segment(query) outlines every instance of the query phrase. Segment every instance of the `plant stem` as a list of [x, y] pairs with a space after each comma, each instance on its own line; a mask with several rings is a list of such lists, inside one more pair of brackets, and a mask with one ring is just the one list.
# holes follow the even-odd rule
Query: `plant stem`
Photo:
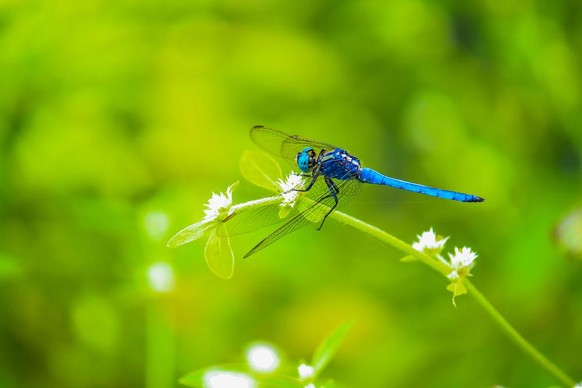
[[569, 387], [574, 387], [575, 381], [567, 375], [527, 341], [497, 310], [487, 299], [468, 279], [464, 279], [463, 282], [469, 293], [491, 316], [498, 325], [516, 344], [519, 347], [558, 380]]
[[239, 211], [245, 209], [249, 207], [269, 205], [268, 204], [276, 203], [281, 201], [281, 197], [282, 196], [278, 195], [276, 196], [268, 197], [250, 201], [235, 205], [232, 206], [233, 213], [234, 212]]
[[175, 386], [175, 342], [174, 333], [172, 329], [172, 323], [174, 312], [172, 306], [168, 307], [162, 295], [152, 295], [152, 299], [147, 307], [146, 316], [147, 331], [146, 332], [146, 367], [145, 386], [148, 388], [167, 388]]
[[[573, 387], [576, 382], [555, 365], [533, 346], [510, 325], [506, 319], [502, 316], [470, 281], [465, 278], [463, 283], [476, 302], [481, 305], [498, 325], [518, 346], [544, 369], [562, 383], [569, 387]], [[366, 233], [388, 244], [410, 256], [422, 262], [443, 275], [446, 276], [451, 270], [447, 265], [423, 253], [416, 250], [410, 245], [382, 230], [378, 228], [346, 214], [336, 211], [329, 216], [339, 221], [349, 225]]]
[[329, 215], [339, 221], [358, 229], [388, 244], [410, 256], [412, 256], [445, 276], [452, 271], [451, 269], [443, 263], [415, 249], [410, 245], [382, 230], [365, 222], [341, 212], [335, 211]]

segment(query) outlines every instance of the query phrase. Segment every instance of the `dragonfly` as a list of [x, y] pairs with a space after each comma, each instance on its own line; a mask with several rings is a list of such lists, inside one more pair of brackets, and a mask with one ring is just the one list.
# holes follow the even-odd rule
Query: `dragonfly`
[[249, 257], [292, 232], [315, 222], [319, 223], [317, 230], [321, 229], [326, 219], [333, 211], [351, 201], [360, 191], [364, 184], [381, 185], [444, 199], [463, 202], [483, 202], [484, 199], [476, 195], [441, 189], [386, 176], [370, 168], [362, 167], [359, 159], [344, 149], [325, 143], [293, 135], [289, 135], [281, 131], [258, 125], [250, 129], [250, 137], [259, 146], [270, 153], [288, 160], [299, 169], [306, 182], [303, 189], [294, 189], [307, 197], [308, 201], [283, 220], [276, 216], [279, 205], [272, 205], [242, 217], [233, 217], [233, 222], [226, 225], [233, 225], [236, 232], [237, 225], [260, 227], [287, 220], [284, 224], [254, 246], [244, 257]]

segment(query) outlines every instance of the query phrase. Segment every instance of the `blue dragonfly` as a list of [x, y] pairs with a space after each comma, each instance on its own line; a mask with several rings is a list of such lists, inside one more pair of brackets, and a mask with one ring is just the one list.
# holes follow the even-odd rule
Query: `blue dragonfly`
[[441, 189], [401, 180], [386, 176], [372, 169], [361, 166], [360, 160], [343, 149], [329, 144], [300, 137], [296, 135], [289, 135], [277, 130], [261, 126], [254, 126], [250, 131], [251, 138], [257, 145], [275, 155], [285, 158], [298, 167], [306, 181], [304, 189], [294, 189], [307, 197], [306, 205], [300, 206], [291, 214], [283, 220], [276, 216], [278, 205], [268, 206], [246, 216], [236, 217], [228, 221], [229, 228], [233, 226], [234, 235], [244, 228], [254, 229], [287, 220], [284, 224], [252, 248], [244, 257], [248, 257], [290, 233], [314, 222], [319, 223], [317, 230], [321, 229], [326, 219], [335, 209], [346, 204], [358, 194], [364, 183], [382, 185], [435, 197], [462, 202], [481, 202], [485, 199], [475, 195]]

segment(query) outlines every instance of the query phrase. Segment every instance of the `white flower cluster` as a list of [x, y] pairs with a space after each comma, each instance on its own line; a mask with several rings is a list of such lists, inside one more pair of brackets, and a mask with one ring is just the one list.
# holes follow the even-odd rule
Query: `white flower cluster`
[[418, 241], [412, 244], [413, 248], [438, 260], [449, 268], [450, 272], [446, 275], [450, 282], [447, 289], [453, 293], [453, 304], [455, 304], [455, 297], [464, 294], [468, 291], [462, 281], [462, 280], [471, 275], [470, 271], [474, 267], [476, 258], [479, 256], [468, 247], [454, 248], [454, 252], [448, 254], [450, 260], [445, 260], [441, 255], [448, 237], [444, 237], [436, 235], [432, 228], [428, 231], [424, 232], [418, 236]]
[[453, 280], [463, 276], [468, 276], [471, 269], [475, 264], [475, 259], [479, 256], [468, 247], [464, 247], [460, 249], [455, 246], [454, 254], [449, 254], [450, 262], [449, 267], [453, 270], [448, 276], [449, 279]]
[[229, 216], [232, 212], [232, 201], [233, 203], [232, 194], [233, 188], [234, 184], [229, 186], [226, 193], [222, 193], [216, 194], [214, 192], [206, 205], [204, 205], [208, 208], [204, 210], [205, 215], [203, 221], [207, 223], [218, 220], [223, 220]]
[[439, 254], [443, 249], [445, 244], [449, 237], [442, 238], [441, 236], [437, 236], [434, 232], [432, 227], [428, 231], [424, 231], [421, 235], [417, 236], [420, 241], [413, 243], [412, 247], [418, 251], [423, 252], [429, 254]]
[[281, 190], [282, 200], [280, 204], [281, 207], [288, 207], [292, 208], [295, 204], [300, 193], [299, 189], [303, 189], [304, 183], [302, 176], [294, 173], [290, 173], [286, 179], [287, 180], [278, 179], [278, 184]]
[[303, 363], [299, 365], [298, 370], [299, 375], [302, 380], [311, 379], [314, 375], [315, 371], [313, 367], [309, 365]]
[[431, 227], [429, 230], [424, 232], [418, 236], [418, 241], [412, 244], [413, 248], [428, 255], [435, 257], [447, 265], [452, 271], [448, 275], [449, 279], [454, 280], [461, 277], [470, 276], [470, 270], [475, 264], [475, 259], [479, 256], [468, 247], [464, 247], [460, 249], [457, 247], [454, 248], [454, 253], [449, 255], [449, 261], [444, 260], [440, 254], [443, 251], [445, 244], [449, 237], [437, 236]]

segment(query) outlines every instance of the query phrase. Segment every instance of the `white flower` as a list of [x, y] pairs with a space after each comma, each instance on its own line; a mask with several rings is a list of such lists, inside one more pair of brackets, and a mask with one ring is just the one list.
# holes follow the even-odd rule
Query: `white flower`
[[313, 377], [314, 373], [315, 372], [313, 367], [309, 365], [305, 364], [301, 364], [298, 368], [299, 375], [302, 380], [308, 379], [312, 377]]
[[204, 210], [205, 215], [203, 221], [207, 223], [214, 221], [222, 221], [232, 214], [232, 194], [233, 188], [236, 184], [228, 186], [226, 193], [222, 193], [216, 194], [214, 192], [206, 205], [204, 205], [208, 208]]
[[282, 201], [280, 204], [281, 207], [288, 207], [292, 208], [295, 204], [298, 197], [301, 192], [296, 189], [303, 189], [304, 184], [302, 176], [298, 174], [291, 172], [288, 176], [286, 180], [278, 179], [278, 184], [281, 190]]
[[236, 182], [229, 186], [225, 193], [221, 193], [217, 194], [213, 193], [206, 206], [204, 218], [200, 221], [184, 228], [177, 233], [168, 241], [167, 246], [172, 247], [176, 247], [201, 238], [206, 232], [218, 228], [222, 223], [226, 219], [233, 213], [232, 198], [232, 192], [239, 182]]
[[455, 247], [454, 255], [449, 253], [450, 263], [448, 264], [452, 271], [448, 276], [449, 279], [454, 280], [463, 277], [470, 276], [470, 270], [475, 266], [475, 259], [479, 256], [468, 247], [464, 247], [460, 249], [457, 247]]
[[230, 240], [225, 228], [225, 222], [234, 212], [234, 207], [232, 204], [232, 192], [239, 182], [236, 182], [229, 186], [225, 193], [213, 194], [206, 205], [205, 214], [204, 218], [200, 221], [190, 225], [184, 228], [178, 232], [167, 242], [167, 246], [173, 248], [197, 240], [205, 235], [209, 236], [205, 247], [204, 256], [209, 267], [216, 275], [224, 279], [228, 279], [232, 277], [234, 266], [234, 254], [230, 244]]
[[438, 236], [434, 233], [433, 228], [430, 228], [429, 231], [423, 232], [421, 235], [417, 236], [420, 241], [413, 243], [412, 247], [418, 251], [423, 252], [427, 254], [434, 255], [440, 254], [443, 249], [445, 244], [449, 237]]
[[582, 388], [582, 382], [578, 383], [573, 387], [576, 388]]

